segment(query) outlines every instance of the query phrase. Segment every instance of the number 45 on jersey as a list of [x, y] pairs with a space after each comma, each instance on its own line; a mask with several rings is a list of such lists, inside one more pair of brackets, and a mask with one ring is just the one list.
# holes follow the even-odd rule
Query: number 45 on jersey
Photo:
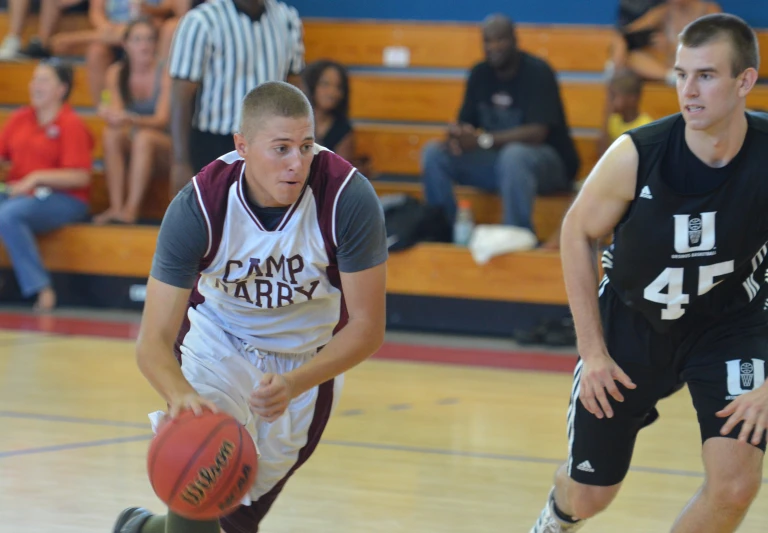
[[[683, 292], [685, 269], [681, 267], [668, 267], [644, 289], [644, 299], [667, 306], [661, 310], [661, 320], [677, 320], [686, 313], [682, 306], [690, 303], [690, 295]], [[675, 215], [675, 251], [680, 255], [712, 250], [715, 246], [715, 212], [701, 213], [701, 218], [692, 218], [688, 215]], [[714, 279], [734, 272], [734, 259], [709, 265], [699, 266], [698, 271], [697, 297], [704, 295], [723, 280]], [[759, 286], [754, 280], [754, 274], [767, 253], [765, 245], [752, 260], [753, 273], [743, 284], [750, 301], [756, 296]]]

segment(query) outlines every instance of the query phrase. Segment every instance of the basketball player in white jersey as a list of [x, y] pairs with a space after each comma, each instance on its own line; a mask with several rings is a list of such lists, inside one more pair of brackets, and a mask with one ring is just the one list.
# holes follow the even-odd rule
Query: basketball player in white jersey
[[313, 112], [303, 93], [287, 83], [270, 81], [252, 90], [243, 101], [240, 133], [234, 135], [236, 150], [207, 165], [173, 200], [164, 218], [147, 287], [147, 295], [137, 347], [137, 360], [142, 373], [168, 404], [170, 417], [187, 408], [201, 414], [203, 406], [231, 414], [249, 429], [260, 452], [258, 476], [245, 504], [219, 521], [191, 521], [175, 515], [157, 516], [142, 508], [127, 508], [115, 523], [114, 533], [219, 533], [255, 532], [290, 475], [310, 457], [338, 400], [343, 373], [369, 357], [382, 343], [385, 325], [386, 238], [382, 208], [370, 183], [344, 159], [314, 144]]

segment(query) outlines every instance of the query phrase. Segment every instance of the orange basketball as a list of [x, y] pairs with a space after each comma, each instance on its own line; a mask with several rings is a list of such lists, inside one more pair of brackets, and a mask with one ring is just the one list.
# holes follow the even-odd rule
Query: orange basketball
[[251, 436], [239, 422], [229, 415], [207, 411], [197, 417], [191, 410], [186, 410], [174, 419], [161, 426], [149, 447], [148, 460], [149, 479], [156, 494], [174, 513], [192, 520], [212, 520], [225, 515], [234, 510], [253, 485], [257, 471], [257, 452]]

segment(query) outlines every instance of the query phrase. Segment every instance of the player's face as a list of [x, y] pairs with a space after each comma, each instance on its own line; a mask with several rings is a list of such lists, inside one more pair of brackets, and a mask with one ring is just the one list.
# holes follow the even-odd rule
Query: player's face
[[238, 152], [246, 161], [246, 177], [249, 191], [261, 207], [272, 207], [289, 206], [297, 200], [306, 182], [314, 155], [314, 124], [311, 116], [299, 118], [273, 117], [264, 119], [250, 140], [239, 134], [235, 134], [235, 144]]
[[745, 87], [744, 73], [740, 73], [737, 77], [733, 77], [731, 58], [732, 50], [730, 42], [723, 39], [694, 48], [682, 46], [678, 47], [675, 69], [677, 73], [677, 90], [680, 108], [688, 126], [696, 130], [706, 130], [733, 116], [733, 112], [739, 112], [739, 106], [749, 89]]

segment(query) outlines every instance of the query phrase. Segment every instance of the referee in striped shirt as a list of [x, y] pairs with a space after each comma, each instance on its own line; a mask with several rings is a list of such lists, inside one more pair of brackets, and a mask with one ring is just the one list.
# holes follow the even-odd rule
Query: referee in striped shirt
[[181, 20], [174, 36], [169, 67], [172, 80], [171, 131], [173, 142], [173, 163], [171, 175], [172, 198], [201, 168], [222, 155], [235, 149], [232, 134], [238, 130], [240, 103], [247, 93], [259, 84], [269, 81], [285, 81], [290, 74], [299, 74], [304, 65], [304, 50], [301, 20], [296, 9], [276, 0], [208, 0], [188, 12]]

